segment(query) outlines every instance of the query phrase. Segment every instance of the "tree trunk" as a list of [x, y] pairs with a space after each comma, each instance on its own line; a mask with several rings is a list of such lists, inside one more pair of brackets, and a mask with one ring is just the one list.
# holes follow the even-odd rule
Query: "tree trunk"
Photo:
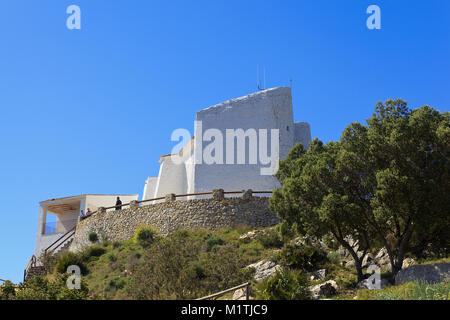
[[357, 272], [358, 278], [358, 282], [364, 280], [364, 277], [362, 269], [362, 262], [366, 254], [367, 253], [362, 253], [364, 254], [360, 257], [358, 257], [358, 254], [353, 249], [346, 241], [342, 241], [341, 243], [344, 247], [346, 249], [349, 251], [355, 263], [355, 265]]

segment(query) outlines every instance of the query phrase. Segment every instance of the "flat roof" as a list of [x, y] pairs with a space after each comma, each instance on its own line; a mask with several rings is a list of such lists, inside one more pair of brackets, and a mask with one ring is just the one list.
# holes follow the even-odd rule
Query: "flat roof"
[[64, 197], [58, 198], [54, 198], [46, 200], [39, 202], [41, 204], [48, 202], [66, 200], [74, 200], [78, 198], [82, 198], [88, 196], [138, 196], [138, 194], [80, 194], [82, 195]]
[[270, 95], [272, 95], [278, 92], [278, 91], [291, 90], [291, 87], [282, 86], [280, 87], [274, 87], [261, 90], [252, 93], [239, 97], [227, 100], [200, 110], [195, 113], [201, 113], [211, 111], [211, 110], [226, 106], [240, 101], [252, 99], [269, 94]]

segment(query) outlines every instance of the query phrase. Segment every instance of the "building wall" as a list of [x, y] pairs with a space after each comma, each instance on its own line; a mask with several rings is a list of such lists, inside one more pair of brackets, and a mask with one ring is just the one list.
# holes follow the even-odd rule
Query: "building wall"
[[[197, 112], [196, 120], [201, 122], [201, 129], [197, 122], [195, 129], [195, 151], [202, 150], [210, 142], [202, 142], [196, 137], [201, 137], [201, 133], [211, 128], [219, 129], [223, 136], [224, 164], [195, 164], [193, 185], [196, 192], [209, 191], [220, 187], [226, 190], [235, 190], [250, 189], [257, 190], [266, 189], [271, 190], [280, 185], [274, 176], [261, 175], [260, 169], [268, 166], [260, 164], [259, 155], [257, 164], [249, 164], [248, 153], [248, 144], [246, 148], [246, 164], [236, 164], [236, 142], [235, 146], [235, 164], [226, 164], [226, 129], [254, 129], [258, 132], [262, 129], [267, 129], [269, 133], [268, 145], [270, 146], [270, 129], [279, 129], [279, 158], [284, 160], [294, 143], [294, 133], [292, 99], [290, 88], [280, 87], [266, 90], [228, 101]], [[200, 162], [200, 154], [195, 152], [196, 163]]]
[[56, 225], [56, 227], [57, 231], [66, 232], [72, 228], [77, 224], [78, 217], [80, 214], [80, 209], [78, 208], [77, 210], [69, 211], [64, 212], [64, 214], [59, 214], [57, 215], [58, 219]]
[[306, 122], [297, 122], [295, 123], [294, 124], [294, 145], [300, 141], [303, 145], [306, 150], [307, 149], [311, 140], [311, 134], [310, 125]]
[[158, 180], [158, 177], [148, 177], [148, 179], [146, 181], [143, 193], [142, 201], [143, 200], [154, 198], [156, 197], [155, 194], [157, 184]]
[[90, 217], [79, 222], [73, 241], [70, 246], [69, 251], [77, 251], [89, 245], [88, 234], [95, 231], [99, 237], [111, 241], [120, 241], [132, 238], [137, 227], [141, 225], [150, 225], [154, 227], [163, 235], [169, 234], [179, 229], [191, 230], [200, 229], [216, 230], [229, 227], [244, 226], [259, 227], [277, 224], [281, 221], [273, 212], [268, 209], [268, 197], [255, 197], [251, 199], [235, 198], [226, 198], [222, 200], [208, 199], [180, 200], [147, 205], [135, 209], [131, 208], [112, 212], [96, 213]]
[[177, 164], [168, 157], [164, 157], [161, 161], [160, 170], [157, 184], [155, 194], [156, 197], [160, 197], [170, 193], [181, 194], [186, 193], [187, 187], [186, 188], [187, 182], [186, 169], [184, 163]]
[[62, 236], [65, 234], [63, 233], [56, 233], [52, 234], [43, 234], [39, 235], [37, 242], [36, 240], [35, 253], [36, 257], [39, 257], [45, 249], [49, 247], [51, 245]]
[[[267, 168], [268, 164], [261, 164], [259, 156], [259, 149], [261, 142], [257, 134], [258, 146], [257, 150], [258, 158], [256, 164], [249, 164], [249, 149], [247, 140], [245, 164], [237, 164], [237, 140], [234, 147], [235, 160], [233, 164], [226, 164], [227, 152], [227, 140], [226, 129], [241, 130], [255, 129], [258, 134], [261, 129], [266, 129], [268, 133], [268, 154], [270, 154], [271, 135], [270, 129], [279, 129], [279, 160], [284, 159], [296, 142], [301, 142], [307, 147], [311, 139], [309, 123], [303, 122], [293, 123], [293, 111], [291, 89], [287, 87], [278, 87], [257, 92], [240, 98], [229, 100], [196, 113], [196, 121], [194, 125], [194, 138], [183, 149], [184, 164], [174, 164], [169, 157], [162, 157], [158, 178], [152, 182], [147, 181], [142, 200], [164, 196], [170, 193], [180, 194], [202, 192], [220, 188], [228, 191], [248, 189], [259, 190], [271, 190], [281, 186], [273, 175], [265, 175], [261, 174], [261, 168]], [[222, 145], [223, 149], [222, 164], [206, 164], [202, 156], [205, 149], [211, 142], [203, 140], [203, 136], [208, 129], [216, 129], [221, 132], [223, 139]], [[203, 198], [198, 196], [190, 198]], [[155, 191], [151, 192], [154, 186]]]
[[35, 250], [34, 252], [37, 257], [39, 257], [43, 250], [44, 250], [63, 235], [66, 232], [63, 230], [68, 230], [74, 226], [73, 224], [74, 220], [72, 218], [73, 216], [78, 214], [78, 211], [71, 211], [66, 215], [56, 215], [56, 223], [55, 227], [57, 232], [49, 234], [45, 234], [44, 231], [48, 212], [47, 214], [46, 206], [42, 204], [39, 204], [38, 219], [36, 234]]

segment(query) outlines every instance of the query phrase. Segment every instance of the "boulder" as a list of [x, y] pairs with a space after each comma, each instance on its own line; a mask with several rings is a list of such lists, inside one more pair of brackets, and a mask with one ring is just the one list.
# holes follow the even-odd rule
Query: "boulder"
[[315, 280], [324, 280], [326, 275], [326, 269], [320, 269], [315, 271], [314, 271], [310, 273], [310, 280], [314, 281]]
[[301, 236], [303, 237], [298, 237], [292, 240], [291, 243], [296, 246], [313, 246], [326, 249], [325, 248], [327, 247], [325, 243], [320, 239], [310, 236]]
[[414, 259], [410, 258], [406, 258], [403, 260], [402, 269], [403, 269], [407, 268], [416, 264], [416, 261]]
[[374, 260], [372, 255], [369, 253], [367, 254], [366, 254], [362, 261], [362, 267], [365, 268], [369, 267], [370, 265], [374, 264]]
[[388, 256], [388, 254], [386, 248], [383, 247], [383, 248], [379, 250], [374, 259], [374, 260], [378, 262], [381, 258]]
[[232, 300], [246, 300], [246, 290], [245, 288], [241, 288], [237, 290], [236, 290], [233, 295]]
[[[352, 237], [348, 236], [345, 239], [352, 248], [355, 251], [359, 258], [360, 257], [361, 257], [363, 253], [362, 251], [359, 251], [359, 242], [352, 239]], [[349, 259], [347, 260], [353, 259], [353, 258], [349, 251], [342, 246], [340, 246], [338, 250], [338, 251], [340, 254], [342, 259]]]
[[337, 283], [333, 280], [329, 280], [325, 282], [324, 283], [312, 286], [308, 288], [311, 293], [312, 298], [315, 299], [319, 299], [323, 297], [330, 297], [338, 293], [338, 287]]
[[395, 284], [397, 285], [402, 284], [408, 282], [417, 281], [431, 283], [438, 283], [447, 280], [450, 276], [450, 263], [442, 263], [440, 264], [434, 264], [418, 265], [412, 266], [408, 268], [400, 270], [395, 277]]
[[384, 248], [380, 249], [373, 259], [373, 262], [378, 265], [381, 269], [383, 271], [387, 271], [391, 269], [390, 261], [389, 256], [387, 252], [386, 248], [382, 247]]
[[255, 240], [257, 237], [259, 235], [265, 232], [263, 231], [265, 230], [252, 230], [254, 231], [250, 231], [240, 236], [240, 239], [245, 240]]
[[347, 260], [345, 263], [345, 267], [351, 267], [349, 268], [355, 267], [355, 262], [352, 258], [351, 260]]
[[276, 272], [281, 270], [281, 266], [272, 261], [262, 260], [258, 262], [247, 266], [246, 268], [254, 268], [255, 270], [254, 280], [259, 281], [271, 276], [276, 273]]

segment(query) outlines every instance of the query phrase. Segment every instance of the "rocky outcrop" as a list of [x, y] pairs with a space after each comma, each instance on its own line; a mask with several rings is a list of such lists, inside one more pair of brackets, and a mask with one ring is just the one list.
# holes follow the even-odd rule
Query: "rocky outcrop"
[[306, 236], [301, 236], [303, 237], [298, 237], [292, 240], [291, 243], [292, 245], [299, 246], [307, 246], [309, 245], [326, 249], [327, 247], [323, 240], [315, 238], [316, 237]]
[[404, 268], [402, 269], [408, 268], [416, 264], [416, 261], [414, 259], [410, 258], [407, 258], [403, 260], [402, 268]]
[[246, 300], [246, 296], [247, 296], [245, 288], [241, 288], [237, 290], [236, 290], [233, 295], [232, 300]]
[[395, 277], [395, 284], [397, 285], [409, 282], [415, 281], [431, 283], [436, 283], [448, 280], [450, 276], [450, 263], [444, 263], [440, 264], [432, 264], [418, 265], [412, 266], [408, 268], [400, 270]]
[[326, 269], [321, 269], [314, 271], [309, 274], [310, 275], [310, 279], [311, 281], [320, 280], [324, 280], [326, 276]]
[[334, 280], [329, 280], [325, 282], [324, 283], [312, 286], [308, 288], [311, 294], [312, 299], [316, 300], [325, 297], [330, 297], [338, 293], [339, 288], [337, 284]]
[[254, 240], [259, 236], [265, 233], [265, 231], [263, 230], [252, 230], [240, 236], [240, 239], [243, 240], [250, 241]]
[[251, 268], [255, 269], [254, 279], [257, 281], [260, 281], [271, 276], [282, 269], [280, 265], [278, 265], [274, 262], [272, 261], [262, 260], [258, 262], [247, 266], [246, 268]]
[[382, 271], [387, 271], [391, 269], [390, 261], [388, 253], [386, 249], [387, 248], [382, 247], [384, 248], [380, 249], [373, 259], [375, 264], [379, 266], [380, 267]]

